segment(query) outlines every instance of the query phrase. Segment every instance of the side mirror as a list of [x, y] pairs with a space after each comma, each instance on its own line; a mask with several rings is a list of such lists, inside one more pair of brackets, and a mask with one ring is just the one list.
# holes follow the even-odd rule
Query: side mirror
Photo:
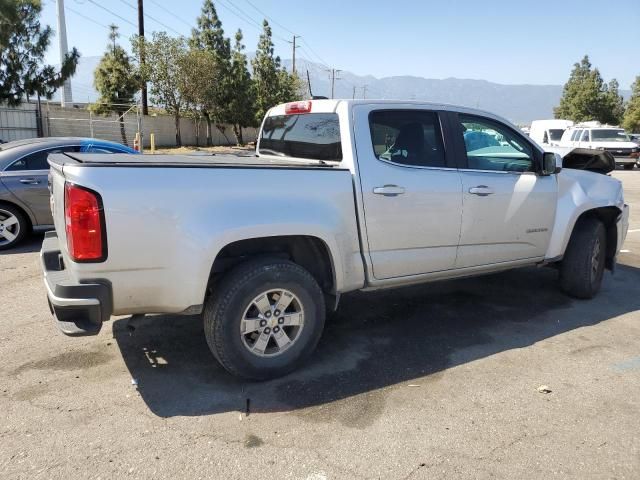
[[543, 162], [541, 174], [544, 175], [549, 175], [557, 173], [561, 170], [562, 164], [562, 158], [559, 154], [551, 152], [545, 152], [543, 155]]

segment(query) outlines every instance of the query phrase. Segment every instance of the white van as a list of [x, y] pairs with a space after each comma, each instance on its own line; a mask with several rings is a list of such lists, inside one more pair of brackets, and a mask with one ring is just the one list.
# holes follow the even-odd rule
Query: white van
[[573, 126], [573, 122], [569, 120], [555, 119], [551, 119], [547, 120], [536, 120], [532, 122], [530, 129], [529, 136], [541, 146], [558, 146], [565, 130]]

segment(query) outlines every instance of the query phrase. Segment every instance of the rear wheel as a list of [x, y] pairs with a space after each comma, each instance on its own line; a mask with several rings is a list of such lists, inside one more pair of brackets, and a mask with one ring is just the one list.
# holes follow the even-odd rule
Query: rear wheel
[[10, 205], [0, 204], [0, 250], [8, 249], [17, 245], [25, 236], [29, 229], [29, 224], [23, 213], [18, 209]]
[[325, 317], [325, 309], [323, 293], [315, 280], [308, 271], [293, 262], [276, 259], [266, 259], [247, 263], [234, 269], [216, 286], [214, 294], [207, 300], [204, 312], [204, 325], [207, 342], [213, 354], [229, 372], [250, 379], [261, 380], [281, 376], [295, 369], [315, 348], [323, 330]]
[[600, 289], [604, 271], [606, 250], [606, 234], [604, 225], [596, 218], [586, 218], [581, 220], [576, 224], [560, 267], [560, 280], [562, 289], [570, 295], [577, 298], [586, 299], [592, 298]]

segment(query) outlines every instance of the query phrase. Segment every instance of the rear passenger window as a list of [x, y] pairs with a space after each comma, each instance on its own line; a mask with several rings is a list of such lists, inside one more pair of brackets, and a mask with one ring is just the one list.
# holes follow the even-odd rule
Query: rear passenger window
[[588, 141], [589, 139], [589, 130], [584, 130], [583, 135], [582, 133], [581, 141]]
[[81, 147], [75, 146], [66, 146], [62, 147], [59, 147], [43, 150], [26, 155], [12, 164], [6, 169], [7, 171], [34, 170], [48, 170], [49, 166], [47, 159], [49, 154], [68, 152], [78, 152]]
[[374, 153], [378, 159], [386, 160], [403, 165], [431, 167], [446, 167], [445, 155], [438, 115], [434, 112], [415, 110], [380, 110], [369, 113], [369, 123]]
[[307, 113], [309, 114], [270, 116], [266, 118], [262, 130], [259, 146], [259, 153], [309, 159], [338, 161], [342, 159], [341, 143], [338, 114], [333, 113]]

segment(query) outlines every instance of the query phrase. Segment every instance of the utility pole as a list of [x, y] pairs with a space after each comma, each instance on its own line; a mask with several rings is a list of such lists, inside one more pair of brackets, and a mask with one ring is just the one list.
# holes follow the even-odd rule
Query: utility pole
[[[144, 40], [144, 19], [143, 4], [143, 0], [138, 0], [138, 24], [139, 36]], [[144, 82], [141, 91], [142, 115], [148, 115], [148, 110], [147, 87], [146, 82]], [[140, 63], [142, 67], [145, 63], [144, 52], [144, 45], [140, 52]]]
[[337, 75], [338, 73], [342, 71], [343, 70], [331, 68], [333, 69], [326, 70], [330, 73], [331, 83], [331, 97], [329, 98], [333, 99], [334, 98], [335, 88], [335, 81], [340, 79]]
[[[60, 56], [61, 65], [64, 61], [64, 59], [68, 52], [66, 28], [64, 2], [64, 0], [57, 0], [57, 18], [58, 32]], [[64, 81], [60, 103], [63, 108], [67, 102], [72, 103], [72, 93], [70, 79]]]
[[356, 97], [356, 86], [353, 86], [352, 100], [353, 99], [357, 98]]
[[363, 85], [362, 90], [363, 88], [363, 99], [366, 99], [366, 94], [368, 85], [364, 84], [366, 85]]
[[292, 73], [295, 74], [296, 72], [296, 49], [300, 47], [296, 45], [296, 39], [298, 38], [302, 38], [298, 35], [293, 34], [293, 41], [288, 43], [292, 43], [292, 50], [293, 48], [292, 55]]

